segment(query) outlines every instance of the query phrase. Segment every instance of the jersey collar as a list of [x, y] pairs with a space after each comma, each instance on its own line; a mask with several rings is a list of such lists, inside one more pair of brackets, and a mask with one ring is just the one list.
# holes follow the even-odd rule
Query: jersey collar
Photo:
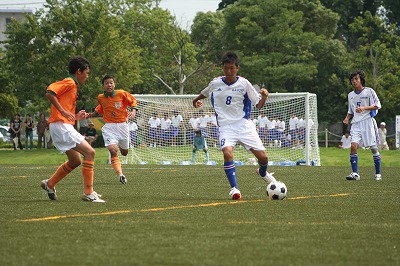
[[111, 93], [104, 92], [104, 97], [107, 98], [108, 96], [113, 97], [115, 96], [116, 92], [114, 89]]
[[79, 84], [79, 83], [77, 79], [74, 75], [69, 74], [69, 75], [66, 76], [66, 78], [71, 78], [77, 83], [75, 84]]

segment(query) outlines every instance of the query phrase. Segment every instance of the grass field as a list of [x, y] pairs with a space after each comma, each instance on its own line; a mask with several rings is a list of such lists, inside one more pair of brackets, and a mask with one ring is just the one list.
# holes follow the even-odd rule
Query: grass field
[[288, 186], [288, 199], [283, 201], [268, 201], [265, 195], [265, 183], [254, 174], [255, 166], [237, 166], [238, 183], [243, 196], [242, 202], [228, 200], [229, 186], [221, 166], [199, 166], [123, 165], [124, 172], [129, 181], [127, 185], [121, 185], [110, 166], [105, 164], [107, 155], [104, 149], [98, 149], [95, 170], [95, 190], [100, 193], [107, 202], [103, 204], [80, 201], [83, 185], [79, 167], [57, 185], [58, 201], [50, 201], [39, 185], [41, 180], [49, 177], [60, 163], [65, 160], [65, 156], [52, 151], [0, 151], [0, 223], [0, 265], [247, 265], [400, 265], [400, 211], [398, 150], [383, 153], [383, 182], [375, 181], [370, 151], [360, 151], [360, 181], [347, 181], [343, 178], [349, 173], [348, 151], [336, 149], [321, 149], [322, 167], [270, 167], [269, 171], [275, 172], [277, 179], [282, 180]]

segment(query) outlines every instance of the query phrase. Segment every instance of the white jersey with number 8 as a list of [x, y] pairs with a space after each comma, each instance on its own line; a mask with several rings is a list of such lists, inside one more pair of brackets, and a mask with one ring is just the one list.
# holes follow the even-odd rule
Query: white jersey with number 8
[[238, 76], [236, 82], [229, 85], [224, 82], [224, 77], [219, 77], [212, 80], [206, 88], [201, 91], [201, 94], [209, 98], [210, 98], [212, 104], [215, 111], [218, 125], [221, 126], [227, 125], [238, 122], [244, 118], [249, 119], [252, 108], [252, 104], [256, 105], [262, 97], [260, 95], [248, 80], [242, 77]]

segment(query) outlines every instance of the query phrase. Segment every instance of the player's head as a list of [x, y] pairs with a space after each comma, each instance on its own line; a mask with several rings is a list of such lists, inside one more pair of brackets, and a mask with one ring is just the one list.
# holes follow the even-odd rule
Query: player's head
[[195, 132], [196, 136], [201, 136], [201, 130], [196, 130]]
[[237, 72], [239, 71], [240, 67], [240, 60], [236, 53], [232, 52], [227, 52], [223, 55], [222, 59], [222, 63], [224, 74], [225, 76], [224, 81], [231, 84], [235, 82], [237, 78]]
[[105, 93], [109, 93], [112, 97], [114, 93], [115, 94], [114, 90], [115, 88], [115, 81], [113, 76], [109, 75], [105, 75], [102, 79], [102, 82]]
[[84, 84], [87, 78], [89, 73], [90, 65], [89, 61], [85, 58], [80, 56], [76, 56], [71, 59], [69, 63], [68, 68], [69, 74], [74, 75], [78, 80], [79, 84]]
[[236, 53], [231, 51], [227, 51], [222, 57], [222, 63], [223, 67], [226, 63], [234, 63], [236, 67], [239, 67], [240, 65], [240, 59]]
[[357, 71], [354, 71], [350, 74], [349, 79], [350, 83], [353, 84], [352, 82], [353, 78], [354, 78], [358, 76], [360, 80], [362, 86], [365, 86], [365, 82], [366, 80], [364, 72], [359, 70], [355, 70]]

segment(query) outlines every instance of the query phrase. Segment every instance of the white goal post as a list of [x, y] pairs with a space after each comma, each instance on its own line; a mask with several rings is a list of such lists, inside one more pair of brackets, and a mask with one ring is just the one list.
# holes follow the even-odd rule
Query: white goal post
[[[215, 124], [215, 118], [210, 99], [203, 99], [203, 108], [196, 108], [192, 107], [192, 100], [198, 95], [134, 95], [139, 104], [138, 111], [134, 121], [129, 124], [132, 130], [131, 148], [130, 153], [125, 161], [131, 164], [173, 164], [177, 165], [202, 164], [206, 163], [212, 165], [223, 164], [222, 152], [218, 150], [218, 130]], [[317, 98], [315, 94], [309, 93], [270, 93], [265, 105], [260, 111], [253, 106], [252, 117], [266, 148], [270, 165], [320, 165], [320, 160], [317, 131], [318, 127], [317, 108]], [[251, 164], [256, 165], [256, 159], [251, 153], [247, 153], [242, 146], [238, 144], [235, 148], [235, 161], [236, 165]], [[208, 158], [205, 151], [201, 150], [196, 151], [193, 158], [193, 137], [196, 125], [205, 137], [208, 148]], [[290, 120], [291, 116], [296, 117]], [[292, 122], [297, 119], [297, 123]]]

